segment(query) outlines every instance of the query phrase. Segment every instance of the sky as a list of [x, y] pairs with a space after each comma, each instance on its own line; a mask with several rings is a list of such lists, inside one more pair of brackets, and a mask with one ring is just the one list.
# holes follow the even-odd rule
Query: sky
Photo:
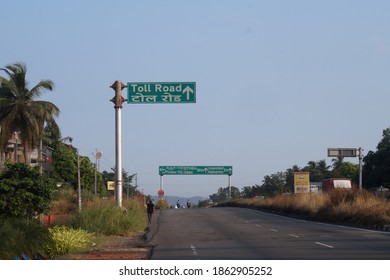
[[[297, 165], [302, 168], [310, 161], [326, 160], [331, 166], [331, 158], [327, 157], [327, 148], [363, 148], [366, 153], [371, 150], [375, 151], [383, 130], [389, 127], [390, 81], [390, 1], [333, 0], [323, 1], [210, 0], [80, 1], [51, 1], [47, 0], [23, 1], [0, 0], [1, 8], [0, 67], [19, 62], [26, 63], [28, 70], [27, 79], [32, 87], [42, 79], [51, 79], [55, 84], [55, 90], [42, 94], [42, 99], [53, 102], [62, 111], [57, 121], [64, 137], [72, 137], [74, 145], [82, 155], [90, 157], [93, 162], [96, 150], [103, 153], [99, 169], [109, 171], [115, 167], [115, 111], [111, 102], [114, 92], [110, 87], [116, 80], [126, 82], [196, 82], [196, 104], [122, 104], [122, 146], [123, 168], [130, 174], [137, 173], [139, 189], [146, 194], [156, 195], [160, 187], [159, 165], [202, 165], [233, 166], [232, 185], [238, 188], [262, 183], [263, 177]], [[207, 197], [228, 184], [227, 176], [167, 176], [163, 177], [165, 194], [170, 195]], [[358, 163], [357, 158], [347, 158], [349, 162]], [[121, 94], [126, 98], [126, 89]]]

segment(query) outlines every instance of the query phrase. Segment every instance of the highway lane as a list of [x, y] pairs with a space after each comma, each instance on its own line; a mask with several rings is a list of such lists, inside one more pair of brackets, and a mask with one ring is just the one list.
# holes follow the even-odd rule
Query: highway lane
[[207, 259], [230, 260], [236, 260], [264, 259], [277, 260], [290, 259], [294, 260], [309, 259], [329, 260], [380, 259], [390, 260], [390, 237], [389, 233], [304, 221], [254, 210], [239, 208], [192, 208], [188, 209], [176, 209], [162, 210], [155, 221], [156, 231], [151, 241], [155, 246], [152, 253], [151, 259], [184, 260]]

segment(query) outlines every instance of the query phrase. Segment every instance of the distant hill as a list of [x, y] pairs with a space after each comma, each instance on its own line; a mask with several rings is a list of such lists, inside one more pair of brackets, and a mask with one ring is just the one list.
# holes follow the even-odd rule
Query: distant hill
[[[201, 196], [189, 197], [170, 196], [169, 196], [165, 196], [164, 199], [172, 206], [176, 205], [178, 199], [181, 205], [185, 205], [188, 199], [189, 201], [190, 199], [191, 205], [198, 205], [198, 202], [201, 201], [209, 199]], [[156, 202], [159, 198], [158, 196], [152, 196], [152, 200], [153, 198]]]

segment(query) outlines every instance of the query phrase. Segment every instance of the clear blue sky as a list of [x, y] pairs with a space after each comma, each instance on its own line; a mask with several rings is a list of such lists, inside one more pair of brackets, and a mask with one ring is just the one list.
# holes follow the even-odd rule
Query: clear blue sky
[[[45, 77], [51, 79], [57, 84], [55, 90], [44, 94], [43, 98], [53, 102], [62, 110], [58, 121], [64, 136], [71, 136], [80, 153], [91, 157], [95, 149], [102, 150], [101, 171], [115, 166], [115, 113], [111, 101], [114, 91], [108, 87], [117, 79], [123, 82], [140, 81], [193, 81], [197, 83], [197, 104], [137, 105], [124, 104], [122, 115], [123, 168], [131, 174], [137, 172], [139, 186], [145, 193], [155, 195], [159, 188], [158, 165], [233, 165], [232, 184], [238, 188], [261, 183], [264, 176], [284, 170], [296, 164], [303, 168], [308, 161], [325, 159], [331, 164], [326, 152], [329, 147], [363, 147], [365, 152], [375, 149], [382, 136], [382, 130], [390, 126], [390, 1], [263, 1], [259, 0], [135, 1], [3, 1], [1, 5], [0, 67], [20, 61], [26, 63], [29, 70], [28, 79], [32, 86]], [[164, 176], [166, 195], [207, 196], [228, 185], [227, 176]]]

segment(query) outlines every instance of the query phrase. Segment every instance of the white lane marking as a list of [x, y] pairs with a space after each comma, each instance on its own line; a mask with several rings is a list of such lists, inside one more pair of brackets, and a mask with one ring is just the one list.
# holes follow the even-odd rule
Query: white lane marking
[[287, 234], [290, 236], [297, 238], [299, 238], [299, 236], [292, 234]]
[[257, 227], [261, 227], [261, 225], [257, 224], [256, 225]]
[[333, 246], [319, 242], [315, 242], [315, 244], [323, 246], [330, 248], [335, 248]]
[[270, 231], [278, 232], [276, 229], [270, 228]]
[[259, 212], [262, 214], [270, 215], [271, 216], [275, 216], [280, 218], [308, 224], [313, 223], [330, 227], [335, 227], [349, 229], [357, 231], [363, 231], [368, 232], [377, 233], [385, 235], [390, 235], [390, 232], [381, 231], [375, 230], [366, 229], [362, 228], [353, 227], [338, 225], [331, 224], [318, 222], [313, 221], [303, 220], [295, 218], [284, 216], [283, 216], [276, 214], [269, 213], [261, 210], [249, 209], [248, 210], [255, 212]]
[[190, 246], [194, 255], [197, 256], [198, 256], [196, 248], [192, 243], [191, 246]]

